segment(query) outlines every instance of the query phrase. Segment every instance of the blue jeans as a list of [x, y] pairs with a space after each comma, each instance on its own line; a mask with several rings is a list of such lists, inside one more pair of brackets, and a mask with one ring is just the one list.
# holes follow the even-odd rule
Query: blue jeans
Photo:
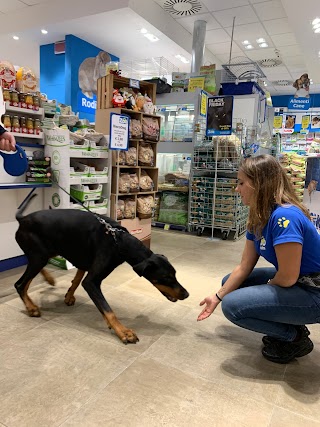
[[[295, 284], [294, 286], [285, 288], [280, 286], [267, 284], [268, 280], [273, 278], [276, 273], [275, 268], [255, 268], [239, 289], [235, 290], [223, 297], [222, 306], [222, 310], [227, 319], [233, 323], [243, 328], [264, 334], [285, 341], [293, 341], [298, 333], [293, 325], [300, 325], [320, 323], [320, 288], [316, 288]], [[227, 281], [229, 275], [222, 279], [222, 285]]]

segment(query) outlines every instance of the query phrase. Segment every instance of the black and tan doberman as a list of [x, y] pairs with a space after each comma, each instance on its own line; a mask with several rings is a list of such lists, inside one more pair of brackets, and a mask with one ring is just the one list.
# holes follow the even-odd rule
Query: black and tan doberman
[[25, 201], [17, 212], [16, 217], [20, 224], [15, 239], [28, 258], [28, 264], [25, 272], [15, 284], [16, 289], [24, 303], [30, 316], [39, 317], [41, 314], [39, 308], [32, 302], [27, 292], [31, 282], [40, 271], [47, 280], [52, 282], [50, 275], [43, 269], [51, 257], [61, 255], [79, 269], [65, 297], [66, 305], [73, 305], [75, 300], [74, 293], [86, 272], [82, 285], [106, 321], [108, 325], [124, 343], [134, 343], [138, 341], [137, 334], [120, 323], [101, 292], [101, 282], [118, 266], [124, 262], [129, 263], [137, 274], [144, 277], [149, 281], [169, 300], [173, 302], [187, 298], [189, 294], [177, 281], [175, 269], [164, 255], [155, 254], [116, 222], [106, 217], [100, 217], [91, 213], [72, 209], [42, 210], [23, 216], [24, 211], [34, 195]]

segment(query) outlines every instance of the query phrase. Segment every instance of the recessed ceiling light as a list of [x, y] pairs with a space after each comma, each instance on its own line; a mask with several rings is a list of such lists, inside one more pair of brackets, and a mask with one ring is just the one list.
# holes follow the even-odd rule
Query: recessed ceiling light
[[320, 33], [320, 26], [318, 29], [317, 27], [314, 31], [314, 33]]
[[43, 34], [48, 34], [48, 31], [44, 29], [42, 29], [41, 32]]
[[259, 44], [259, 47], [264, 48], [268, 47], [268, 44], [266, 42], [262, 42], [264, 43]]
[[180, 61], [186, 64], [190, 62], [188, 59], [187, 59], [182, 55], [179, 54], [174, 56], [178, 59], [180, 59]]
[[149, 31], [147, 29], [143, 28], [139, 31], [143, 34], [145, 34]]
[[253, 47], [250, 43], [249, 45], [247, 45], [246, 44], [245, 49], [253, 49]]
[[320, 23], [313, 25], [313, 28], [314, 30], [320, 27]]
[[241, 43], [244, 45], [248, 45], [251, 43], [247, 40], [245, 40]]
[[316, 24], [320, 23], [320, 18], [316, 18], [312, 21], [312, 25], [316, 25]]
[[265, 41], [265, 39], [263, 38], [260, 38], [256, 39], [256, 41], [258, 44], [266, 42]]
[[159, 40], [159, 38], [150, 33], [147, 33], [143, 35], [150, 41], [153, 42], [155, 42]]
[[19, 37], [15, 35], [13, 37], [14, 40], [19, 40]]

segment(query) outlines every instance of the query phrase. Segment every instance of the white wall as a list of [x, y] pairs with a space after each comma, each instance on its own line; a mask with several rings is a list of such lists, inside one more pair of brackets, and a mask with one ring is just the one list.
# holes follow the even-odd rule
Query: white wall
[[38, 44], [32, 41], [19, 39], [18, 41], [12, 39], [11, 35], [2, 35], [0, 38], [0, 60], [6, 60], [10, 61], [13, 65], [26, 66], [30, 67], [36, 74], [39, 79], [40, 73], [40, 49]]

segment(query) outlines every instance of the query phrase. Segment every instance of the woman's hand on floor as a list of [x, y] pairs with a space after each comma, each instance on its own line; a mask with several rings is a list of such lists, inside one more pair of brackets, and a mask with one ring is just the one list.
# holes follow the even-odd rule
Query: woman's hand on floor
[[199, 315], [197, 319], [197, 321], [200, 321], [205, 319], [209, 317], [220, 303], [219, 299], [214, 295], [213, 296], [209, 296], [200, 302], [200, 306], [204, 306], [202, 305], [206, 304], [206, 306]]

